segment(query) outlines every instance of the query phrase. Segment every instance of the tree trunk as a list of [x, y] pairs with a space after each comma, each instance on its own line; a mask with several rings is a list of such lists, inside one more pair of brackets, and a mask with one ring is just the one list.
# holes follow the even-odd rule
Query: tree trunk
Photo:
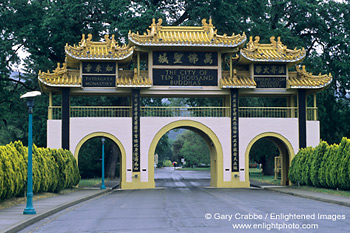
[[[120, 151], [118, 147], [115, 143], [111, 143], [107, 151], [108, 151], [109, 156], [106, 159], [106, 165], [105, 169], [106, 173], [106, 177], [113, 179], [116, 177], [116, 167], [118, 160], [120, 156]], [[119, 177], [119, 174], [118, 175]]]
[[270, 157], [269, 155], [269, 158], [265, 160], [265, 162], [263, 164], [263, 171], [264, 175], [269, 175], [267, 176], [274, 175], [274, 164], [275, 163], [271, 162], [274, 157]]

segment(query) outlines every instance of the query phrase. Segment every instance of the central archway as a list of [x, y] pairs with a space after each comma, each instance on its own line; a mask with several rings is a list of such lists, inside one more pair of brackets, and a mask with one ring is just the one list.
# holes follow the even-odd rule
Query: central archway
[[[210, 153], [211, 173], [211, 178], [210, 185], [214, 187], [218, 187], [223, 180], [223, 152], [221, 144], [218, 138], [214, 132], [209, 128], [203, 124], [196, 121], [190, 120], [179, 120], [170, 123], [166, 125], [157, 132], [153, 139], [149, 149], [149, 164], [153, 165], [154, 161], [154, 156], [157, 144], [163, 135], [169, 131], [174, 129], [179, 128], [189, 129], [197, 133], [202, 136], [208, 145]], [[154, 166], [149, 166], [150, 170], [149, 171], [149, 180], [154, 181]]]

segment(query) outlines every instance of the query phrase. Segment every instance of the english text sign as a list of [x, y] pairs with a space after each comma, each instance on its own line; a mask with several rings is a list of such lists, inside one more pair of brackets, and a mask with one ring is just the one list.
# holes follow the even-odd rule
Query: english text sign
[[82, 86], [85, 87], [115, 87], [116, 85], [116, 77], [111, 75], [83, 75], [82, 78]]
[[254, 77], [254, 81], [256, 82], [256, 88], [286, 88], [286, 77]]
[[218, 86], [218, 71], [215, 69], [153, 69], [153, 85], [172, 86]]

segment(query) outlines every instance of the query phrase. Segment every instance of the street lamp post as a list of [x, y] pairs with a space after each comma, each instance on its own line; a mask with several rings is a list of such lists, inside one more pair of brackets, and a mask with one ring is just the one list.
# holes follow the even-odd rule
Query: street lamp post
[[28, 92], [20, 97], [21, 98], [26, 98], [29, 116], [28, 135], [28, 161], [27, 182], [27, 202], [26, 207], [23, 212], [23, 214], [36, 214], [36, 212], [33, 206], [33, 181], [32, 176], [33, 178], [32, 167], [32, 120], [32, 116], [34, 104], [34, 97], [42, 94], [38, 91], [31, 91], [33, 92]]
[[104, 172], [105, 168], [104, 163], [104, 146], [105, 138], [103, 137], [101, 138], [102, 146], [102, 180], [101, 189], [106, 189], [104, 181], [104, 176], [105, 178]]

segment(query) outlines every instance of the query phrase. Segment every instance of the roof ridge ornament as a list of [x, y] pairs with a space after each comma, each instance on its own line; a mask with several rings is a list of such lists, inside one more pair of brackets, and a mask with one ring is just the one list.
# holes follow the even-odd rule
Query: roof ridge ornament
[[243, 48], [240, 53], [246, 60], [260, 62], [275, 62], [290, 63], [297, 63], [302, 61], [306, 57], [306, 52], [304, 48], [300, 49], [295, 49], [293, 50], [289, 49], [281, 42], [281, 38], [277, 36], [277, 42], [275, 36], [270, 36], [270, 43], [264, 44], [260, 44], [260, 37], [256, 36], [254, 42], [252, 36], [250, 36], [249, 41], [246, 45], [246, 48]]
[[312, 72], [307, 72], [305, 66], [306, 65], [301, 65], [303, 66], [295, 66], [296, 70], [298, 74], [299, 75], [304, 78], [332, 78], [332, 77], [331, 73], [322, 75], [320, 72], [318, 75], [313, 75]]
[[[157, 33], [162, 27], [162, 20], [163, 19], [159, 18], [157, 23], [155, 23], [155, 18], [152, 18], [152, 24], [148, 27], [152, 30], [147, 30], [147, 34], [151, 36], [155, 36]], [[137, 34], [138, 36], [138, 31]]]
[[210, 19], [208, 24], [206, 19], [202, 19], [202, 26], [162, 26], [162, 19], [158, 19], [158, 24], [155, 19], [152, 19], [152, 23], [146, 34], [141, 35], [138, 33], [132, 33], [130, 30], [128, 36], [130, 43], [141, 46], [190, 46], [194, 47], [198, 46], [203, 47], [242, 47], [246, 39], [246, 35], [243, 33], [242, 35], [238, 34], [236, 36], [233, 32], [232, 36], [224, 35], [218, 35], [216, 30], [212, 23], [212, 19]]
[[78, 45], [71, 46], [66, 43], [65, 49], [66, 55], [72, 59], [77, 60], [86, 59], [90, 60], [95, 59], [106, 60], [122, 60], [129, 59], [134, 51], [134, 47], [129, 45], [127, 46], [120, 46], [116, 40], [114, 35], [110, 36], [109, 34], [104, 34], [104, 41], [92, 41], [92, 34], [88, 34], [88, 38], [86, 40], [85, 34], [82, 34], [82, 38]]
[[331, 73], [322, 75], [320, 72], [318, 75], [314, 75], [310, 72], [306, 72], [305, 65], [302, 66], [295, 66], [296, 70], [296, 75], [290, 76], [288, 80], [288, 82], [290, 86], [290, 88], [299, 89], [318, 89], [326, 87], [332, 82], [332, 77]]
[[212, 19], [210, 17], [209, 22], [209, 24], [207, 23], [205, 18], [203, 19], [202, 20], [202, 25], [204, 26], [202, 26], [205, 31], [207, 31], [208, 34], [210, 39], [213, 39], [217, 34], [217, 30], [214, 31], [214, 27], [215, 28], [212, 23]]

